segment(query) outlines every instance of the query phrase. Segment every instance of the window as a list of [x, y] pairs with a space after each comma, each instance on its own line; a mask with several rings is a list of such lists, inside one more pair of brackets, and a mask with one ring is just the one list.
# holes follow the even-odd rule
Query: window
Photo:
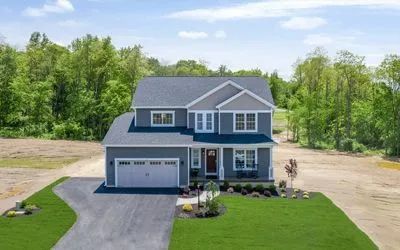
[[195, 119], [196, 119], [195, 124], [196, 124], [195, 131], [198, 132], [208, 133], [213, 132], [214, 128], [214, 112], [196, 112]]
[[255, 149], [235, 149], [234, 152], [234, 170], [248, 170], [257, 169], [257, 150]]
[[150, 161], [150, 165], [161, 165], [161, 162], [159, 161]]
[[201, 159], [200, 157], [201, 153], [201, 149], [192, 149], [192, 166], [190, 167], [195, 168], [200, 168], [201, 166]]
[[237, 132], [256, 132], [257, 130], [257, 118], [256, 113], [235, 113], [234, 116], [234, 131]]
[[174, 111], [151, 111], [152, 120], [151, 121], [151, 126], [157, 127], [168, 126], [174, 126]]

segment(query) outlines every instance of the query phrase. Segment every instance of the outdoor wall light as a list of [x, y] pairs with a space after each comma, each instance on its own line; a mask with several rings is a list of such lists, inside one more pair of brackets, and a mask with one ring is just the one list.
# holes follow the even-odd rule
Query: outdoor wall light
[[113, 161], [110, 161], [110, 165], [113, 165]]

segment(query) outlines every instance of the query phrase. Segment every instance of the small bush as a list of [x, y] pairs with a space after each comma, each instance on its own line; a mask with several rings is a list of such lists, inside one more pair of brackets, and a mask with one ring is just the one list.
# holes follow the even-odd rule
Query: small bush
[[303, 195], [309, 195], [309, 192], [305, 191], [304, 190]]
[[279, 196], [282, 198], [287, 198], [286, 194], [284, 193], [283, 193]]
[[20, 207], [22, 208], [26, 208], [25, 207], [27, 204], [26, 200], [23, 200], [21, 203]]
[[298, 189], [294, 189], [294, 193], [299, 193], [301, 191]]
[[286, 188], [287, 187], [287, 183], [286, 180], [280, 180], [279, 183], [279, 188]]
[[234, 193], [234, 188], [233, 187], [229, 187], [227, 190], [228, 193]]
[[247, 191], [249, 193], [253, 191], [253, 186], [249, 183], [247, 183], [244, 187]]
[[193, 211], [193, 208], [191, 204], [184, 204], [182, 209], [183, 209], [184, 212], [189, 212]]
[[272, 184], [270, 185], [269, 185], [267, 189], [272, 193], [276, 192], [276, 186]]
[[16, 211], [10, 210], [12, 211], [8, 211], [6, 215], [8, 217], [16, 217]]
[[241, 192], [242, 188], [242, 185], [240, 184], [236, 184], [234, 188], [235, 192]]
[[226, 191], [230, 186], [229, 182], [225, 180], [223, 183], [222, 188], [223, 191]]
[[242, 187], [241, 194], [243, 195], [247, 195], [248, 193], [247, 189], [243, 188]]
[[257, 192], [262, 193], [264, 190], [264, 186], [261, 184], [259, 184], [255, 186], [254, 190]]
[[210, 217], [217, 216], [219, 213], [219, 202], [217, 198], [213, 198], [215, 199], [207, 199], [206, 202], [206, 206], [205, 204], [206, 211], [205, 213], [206, 217]]
[[264, 190], [264, 195], [267, 197], [271, 197], [272, 195], [270, 191], [268, 190]]
[[281, 193], [286, 193], [286, 188], [282, 188], [280, 189]]
[[251, 193], [251, 196], [257, 198], [261, 197], [260, 196], [260, 193], [255, 191]]
[[302, 198], [303, 196], [303, 199], [309, 199], [309, 195], [303, 194]]
[[25, 206], [25, 212], [23, 212], [27, 215], [29, 215], [33, 213], [34, 212], [32, 211], [37, 209], [37, 206], [33, 204], [29, 204]]
[[290, 197], [293, 199], [297, 199], [297, 195], [295, 194], [294, 194]]

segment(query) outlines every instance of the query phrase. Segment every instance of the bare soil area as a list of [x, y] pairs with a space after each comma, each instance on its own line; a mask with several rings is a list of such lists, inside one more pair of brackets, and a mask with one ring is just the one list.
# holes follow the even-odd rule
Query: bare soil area
[[100, 143], [58, 140], [20, 139], [0, 139], [0, 213], [1, 213], [13, 206], [17, 200], [22, 200], [30, 196], [30, 195], [63, 176], [85, 176], [104, 177], [104, 167], [103, 150]]
[[355, 155], [333, 151], [312, 150], [299, 147], [298, 145], [284, 142], [275, 148], [274, 157], [275, 179], [278, 181], [282, 179], [288, 180], [284, 168], [284, 164], [291, 158], [297, 158], [299, 171], [298, 176], [293, 183], [294, 187], [300, 188], [311, 191], [318, 191], [323, 193], [327, 196], [348, 215], [351, 220], [357, 225], [378, 245], [380, 249], [400, 249], [400, 171], [395, 169], [382, 168], [377, 165], [383, 160], [379, 157], [374, 157]]

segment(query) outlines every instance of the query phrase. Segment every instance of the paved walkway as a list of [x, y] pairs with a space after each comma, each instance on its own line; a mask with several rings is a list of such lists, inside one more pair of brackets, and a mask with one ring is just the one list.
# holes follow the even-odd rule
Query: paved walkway
[[[178, 198], [176, 205], [179, 206], [179, 205], [190, 204], [197, 204], [198, 202], [198, 197], [196, 196], [197, 197], [187, 198]], [[208, 194], [211, 196], [211, 192], [210, 192], [205, 191], [200, 194], [200, 202], [205, 202]], [[220, 194], [219, 191], [216, 194], [217, 197]]]

